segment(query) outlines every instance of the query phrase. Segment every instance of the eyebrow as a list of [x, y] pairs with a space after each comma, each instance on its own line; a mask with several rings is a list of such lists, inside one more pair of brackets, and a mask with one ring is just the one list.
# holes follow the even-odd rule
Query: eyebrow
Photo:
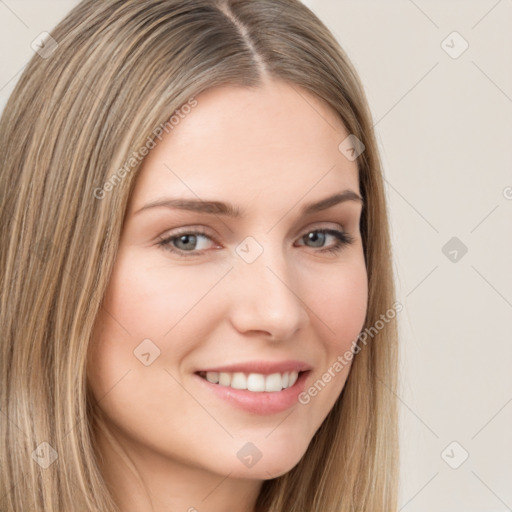
[[[134, 214], [156, 207], [165, 207], [173, 209], [179, 209], [203, 213], [227, 216], [229, 217], [238, 218], [245, 216], [246, 212], [239, 207], [231, 204], [212, 200], [164, 198], [148, 203], [135, 212]], [[364, 205], [364, 200], [360, 195], [353, 191], [348, 189], [341, 192], [315, 202], [304, 205], [301, 211], [301, 215], [309, 215], [332, 207], [340, 203], [348, 201], [356, 201]]]

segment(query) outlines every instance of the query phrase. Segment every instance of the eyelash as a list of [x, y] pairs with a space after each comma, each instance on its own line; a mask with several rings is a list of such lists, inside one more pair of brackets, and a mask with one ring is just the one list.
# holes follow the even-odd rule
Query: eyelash
[[[157, 245], [163, 249], [179, 255], [184, 258], [198, 256], [202, 255], [207, 250], [197, 251], [186, 251], [178, 249], [172, 246], [171, 242], [185, 235], [199, 235], [204, 236], [215, 242], [205, 231], [199, 229], [197, 230], [184, 230], [173, 235], [160, 240]], [[335, 245], [327, 248], [321, 249], [317, 252], [326, 253], [337, 253], [343, 249], [346, 246], [354, 242], [354, 238], [347, 233], [337, 230], [326, 228], [312, 229], [300, 238], [301, 239], [311, 233], [320, 233], [332, 235], [337, 239]]]

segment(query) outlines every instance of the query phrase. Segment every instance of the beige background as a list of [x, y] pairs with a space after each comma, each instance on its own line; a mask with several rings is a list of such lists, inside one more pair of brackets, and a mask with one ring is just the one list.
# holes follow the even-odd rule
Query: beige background
[[[398, 296], [405, 308], [399, 315], [402, 339], [401, 377], [402, 467], [400, 510], [406, 512], [512, 512], [512, 335], [512, 39], [512, 0], [444, 1], [422, 0], [305, 0], [335, 34], [360, 73], [367, 92], [382, 153], [392, 225]], [[0, 0], [1, 55], [0, 78], [0, 110], [4, 105], [32, 51], [30, 44], [41, 32], [50, 30], [77, 2], [73, 0]], [[467, 451], [469, 457], [456, 469], [450, 467], [458, 465]], [[453, 236], [458, 239], [443, 249]], [[468, 251], [462, 256], [462, 243]]]

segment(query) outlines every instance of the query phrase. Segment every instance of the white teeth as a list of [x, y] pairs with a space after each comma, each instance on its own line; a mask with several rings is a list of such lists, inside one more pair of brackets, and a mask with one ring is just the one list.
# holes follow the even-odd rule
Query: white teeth
[[230, 386], [235, 389], [247, 389], [247, 380], [246, 376], [242, 373], [234, 373], [232, 377]]
[[247, 382], [247, 390], [255, 392], [262, 392], [266, 390], [265, 377], [261, 374], [253, 374], [248, 375]]
[[284, 388], [284, 379], [282, 375], [278, 373], [268, 375], [265, 379], [265, 391], [269, 392], [273, 392], [280, 391]]
[[206, 377], [206, 378], [209, 382], [217, 384], [218, 382], [219, 384], [219, 373], [217, 372], [207, 372]]
[[[230, 386], [231, 382], [231, 374], [221, 372], [219, 376], [219, 384], [225, 386]], [[207, 376], [208, 374], [210, 372], [207, 372]]]
[[222, 372], [206, 372], [206, 380], [211, 383], [234, 388], [234, 389], [247, 390], [254, 392], [278, 392], [294, 385], [298, 378], [298, 372], [292, 371], [283, 373], [276, 373], [268, 375], [253, 373], [247, 375], [241, 372], [230, 373]]

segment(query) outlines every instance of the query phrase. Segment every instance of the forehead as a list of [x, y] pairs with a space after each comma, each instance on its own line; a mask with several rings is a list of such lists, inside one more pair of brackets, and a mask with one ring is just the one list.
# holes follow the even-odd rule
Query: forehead
[[136, 210], [146, 202], [167, 194], [180, 197], [210, 198], [214, 196], [231, 202], [247, 204], [254, 200], [261, 202], [267, 200], [270, 208], [278, 202], [299, 201], [306, 193], [308, 201], [324, 195], [348, 188], [358, 192], [358, 177], [357, 162], [348, 160], [337, 147], [349, 134], [336, 112], [320, 99], [300, 87], [282, 82], [272, 81], [259, 88], [225, 86], [207, 90], [196, 97], [197, 105], [179, 114], [179, 120], [147, 156], [137, 177], [131, 209]]

